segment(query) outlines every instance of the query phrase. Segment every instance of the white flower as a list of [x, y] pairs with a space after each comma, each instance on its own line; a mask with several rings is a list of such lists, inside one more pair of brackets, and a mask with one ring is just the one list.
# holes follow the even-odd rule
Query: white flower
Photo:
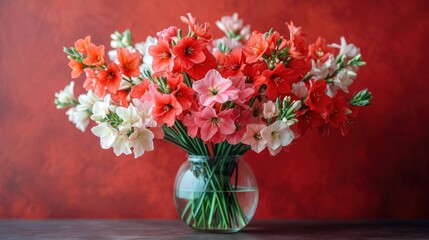
[[115, 48], [127, 47], [131, 45], [132, 44], [130, 32], [129, 30], [125, 30], [123, 33], [116, 31], [112, 34], [111, 35], [111, 41], [110, 43], [111, 47], [117, 49]]
[[298, 98], [303, 99], [307, 98], [308, 94], [308, 90], [304, 82], [295, 82], [297, 83], [293, 83], [292, 86], [291, 92], [297, 96]]
[[141, 117], [140, 116], [137, 110], [133, 105], [129, 105], [129, 107], [127, 108], [120, 106], [116, 108], [116, 114], [123, 120], [121, 124], [117, 127], [121, 133], [127, 133], [132, 127], [136, 127], [139, 128], [143, 126]]
[[251, 34], [251, 30], [250, 25], [247, 25], [241, 29], [240, 34], [242, 37], [242, 39], [247, 40], [248, 40]]
[[281, 148], [290, 144], [294, 138], [294, 134], [290, 128], [289, 128], [288, 124], [282, 121], [276, 121], [276, 122], [268, 126], [262, 130], [261, 131], [261, 135], [263, 139], [267, 141], [267, 145], [271, 154], [271, 155], [275, 155], [280, 152]]
[[109, 52], [108, 50], [108, 55], [109, 59], [113, 62], [118, 63], [117, 50], [110, 50]]
[[337, 90], [340, 89], [347, 93], [349, 93], [348, 88], [354, 81], [357, 75], [352, 69], [351, 67], [346, 67], [338, 72], [338, 73], [333, 79], [333, 84], [328, 85], [327, 91], [327, 95], [331, 97], [335, 95]]
[[263, 104], [263, 114], [265, 119], [270, 119], [278, 115], [278, 110], [275, 104], [275, 103], [270, 100], [270, 101], [267, 102]]
[[141, 72], [143, 72], [146, 70], [153, 72], [152, 65], [153, 61], [153, 57], [149, 54], [149, 47], [157, 44], [157, 38], [150, 36], [149, 35], [146, 39], [146, 41], [139, 43], [135, 44], [135, 47], [138, 52], [140, 52], [143, 57], [142, 62], [143, 62], [141, 66], [140, 67]]
[[149, 47], [157, 44], [157, 38], [150, 36], [149, 35], [146, 39], [146, 41], [135, 44], [135, 49], [142, 55], [149, 55]]
[[154, 147], [153, 143], [154, 135], [151, 131], [143, 127], [144, 128], [135, 128], [133, 133], [131, 134], [129, 138], [134, 151], [134, 157], [137, 158], [143, 155], [145, 151], [151, 151], [155, 148]]
[[89, 118], [90, 114], [86, 111], [76, 111], [78, 110], [74, 107], [72, 107], [66, 113], [66, 115], [68, 115], [69, 122], [70, 120], [76, 127], [77, 128], [83, 132], [87, 129], [86, 128], [89, 124]]
[[216, 24], [219, 29], [224, 32], [226, 36], [233, 36], [238, 33], [242, 34], [242, 30], [242, 29], [246, 29], [243, 33], [244, 34], [250, 33], [250, 27], [248, 24], [247, 26], [243, 28], [243, 20], [238, 18], [238, 15], [239, 14], [235, 13], [231, 16], [223, 16], [220, 21], [216, 21]]
[[310, 73], [316, 81], [317, 80], [324, 79], [329, 75], [335, 72], [338, 68], [335, 58], [333, 54], [329, 54], [329, 58], [324, 62], [322, 63], [318, 61], [316, 61], [312, 59], [312, 68], [310, 72]]
[[264, 149], [265, 149], [267, 142], [266, 140], [262, 138], [261, 134], [261, 130], [267, 127], [263, 124], [248, 124], [246, 127], [246, 131], [243, 136], [241, 140], [242, 143], [246, 144], [251, 146], [251, 149], [257, 153], [259, 153]]
[[122, 154], [128, 155], [132, 153], [131, 148], [131, 143], [129, 139], [126, 135], [122, 134], [117, 137], [112, 145], [113, 149], [114, 149], [114, 153], [118, 156]]
[[340, 55], [344, 55], [349, 58], [353, 58], [359, 54], [360, 54], [360, 50], [353, 44], [347, 44], [347, 43], [344, 37], [341, 37], [340, 40], [341, 41], [340, 45], [338, 44], [331, 44], [328, 46], [340, 49], [339, 54]]
[[107, 149], [110, 148], [116, 139], [118, 135], [118, 131], [107, 123], [103, 122], [98, 125], [91, 128], [92, 133], [97, 136], [100, 137], [100, 144], [103, 149]]
[[100, 98], [91, 90], [90, 90], [86, 93], [88, 94], [83, 94], [78, 97], [78, 101], [79, 103], [76, 107], [77, 110], [80, 111], [92, 111], [93, 105], [98, 101], [100, 101]]
[[58, 109], [61, 109], [70, 106], [74, 106], [74, 105], [76, 102], [77, 101], [74, 95], [74, 81], [71, 81], [69, 85], [67, 85], [64, 89], [57, 93], [55, 93], [55, 98], [56, 98], [55, 102], [57, 106]]
[[92, 110], [93, 116], [92, 114], [91, 119], [97, 122], [99, 122], [104, 119], [107, 115], [109, 113], [114, 110], [115, 106], [113, 105], [111, 105], [111, 101], [110, 94], [108, 94], [104, 97], [103, 101], [97, 101], [93, 106]]

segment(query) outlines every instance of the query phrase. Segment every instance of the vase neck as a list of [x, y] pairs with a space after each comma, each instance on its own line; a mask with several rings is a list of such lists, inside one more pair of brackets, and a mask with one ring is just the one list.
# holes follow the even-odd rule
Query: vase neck
[[188, 161], [193, 162], [215, 162], [219, 161], [228, 162], [235, 162], [239, 161], [242, 157], [241, 155], [221, 156], [213, 156], [195, 155], [188, 155]]

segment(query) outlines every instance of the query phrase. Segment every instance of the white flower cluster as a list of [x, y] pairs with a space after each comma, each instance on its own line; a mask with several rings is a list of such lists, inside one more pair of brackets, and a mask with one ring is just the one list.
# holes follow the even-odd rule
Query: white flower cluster
[[57, 93], [55, 93], [55, 103], [57, 107], [57, 109], [62, 109], [67, 107], [74, 106], [76, 102], [77, 101], [75, 96], [74, 95], [74, 81], [71, 81], [69, 85], [67, 85], [64, 89]]
[[[259, 153], [267, 147], [271, 155], [276, 155], [280, 152], [283, 147], [288, 146], [292, 142], [295, 137], [294, 133], [290, 127], [296, 122], [293, 120], [288, 120], [286, 117], [282, 119], [278, 119], [271, 124], [267, 125], [263, 124], [248, 124], [246, 127], [246, 131], [242, 138], [241, 142], [251, 146], [251, 149], [257, 153]], [[262, 117], [266, 119], [269, 123], [270, 122], [281, 113], [275, 103], [270, 100], [262, 104]], [[293, 101], [287, 111], [293, 112], [297, 111], [301, 106], [300, 101]]]
[[224, 34], [230, 38], [233, 38], [237, 36], [242, 36], [240, 37], [247, 40], [250, 36], [250, 25], [243, 26], [243, 20], [238, 18], [238, 13], [235, 13], [231, 16], [226, 16], [222, 17], [220, 21], [216, 21], [216, 24], [219, 29], [224, 32]]
[[56, 98], [55, 101], [57, 108], [64, 108], [69, 107], [66, 113], [68, 117], [69, 121], [71, 121], [80, 131], [84, 132], [90, 121], [90, 116], [92, 111], [92, 107], [96, 101], [100, 100], [92, 91], [88, 91], [87, 94], [82, 94], [76, 99], [74, 95], [74, 81], [71, 81], [71, 83], [58, 93], [54, 93]]
[[[360, 50], [353, 44], [347, 44], [347, 43], [344, 37], [340, 37], [341, 44], [331, 44], [328, 46], [339, 49], [339, 53], [336, 57], [330, 53], [327, 60], [323, 62], [312, 60], [312, 68], [310, 73], [315, 80], [325, 79], [332, 75], [332, 84], [328, 86], [328, 95], [332, 97], [336, 92], [339, 88], [348, 94], [348, 88], [353, 82], [357, 76], [358, 67], [346, 64], [348, 60], [350, 60], [356, 57], [360, 56]], [[338, 62], [343, 62], [345, 66], [339, 66]]]
[[243, 47], [241, 40], [247, 40], [250, 36], [251, 32], [250, 25], [243, 26], [243, 20], [238, 18], [238, 14], [235, 13], [231, 16], [226, 16], [222, 17], [220, 21], [216, 21], [216, 24], [219, 29], [224, 32], [225, 36], [221, 38], [213, 40], [213, 46], [214, 50], [223, 52], [237, 48]]
[[70, 121], [75, 124], [77, 128], [83, 132], [85, 131], [90, 122], [90, 117], [92, 112], [92, 108], [95, 103], [99, 100], [95, 93], [90, 90], [86, 93], [88, 94], [83, 94], [78, 97], [78, 102], [79, 102], [75, 107], [71, 107], [66, 113], [68, 116]]
[[153, 143], [154, 135], [148, 128], [156, 127], [157, 123], [152, 119], [152, 106], [137, 99], [133, 99], [133, 105], [129, 105], [127, 108], [120, 106], [117, 107], [111, 103], [110, 95], [106, 95], [103, 101], [98, 101], [93, 105], [91, 119], [98, 123], [91, 130], [96, 136], [100, 137], [100, 144], [103, 149], [108, 149], [112, 147], [117, 156], [124, 154], [128, 155], [134, 152], [135, 159], [136, 158], [143, 155], [145, 151], [150, 151], [154, 149]]

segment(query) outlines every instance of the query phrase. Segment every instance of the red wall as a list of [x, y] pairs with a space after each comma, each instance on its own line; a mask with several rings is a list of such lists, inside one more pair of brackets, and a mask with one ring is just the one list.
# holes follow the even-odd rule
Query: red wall
[[427, 1], [334, 1], [322, 4], [317, 1], [234, 1], [222, 0], [210, 1], [88, 1], [84, 0], [62, 1], [40, 1], [2, 0], [0, 4], [0, 132], [0, 217], [35, 218], [83, 217], [88, 218], [177, 218], [172, 199], [172, 188], [176, 171], [185, 158], [184, 151], [160, 141], [156, 142], [156, 150], [136, 160], [131, 156], [115, 157], [112, 150], [101, 150], [97, 137], [88, 132], [82, 135], [67, 119], [64, 111], [55, 109], [53, 103], [54, 93], [68, 84], [70, 71], [62, 47], [72, 45], [75, 40], [90, 34], [95, 43], [109, 45], [109, 34], [116, 30], [132, 29], [135, 39], [140, 41], [170, 25], [182, 25], [178, 17], [192, 11], [199, 21], [211, 21], [214, 33], [221, 35], [215, 28], [213, 22], [222, 16], [236, 11], [255, 29], [266, 31], [271, 27], [287, 33], [283, 22], [292, 20], [307, 31], [309, 39], [313, 41], [321, 34], [330, 42], [338, 42], [341, 35], [359, 46], [368, 65], [361, 69], [359, 78], [352, 90], [369, 87], [375, 96], [373, 105], [361, 111], [355, 131], [345, 138], [335, 131], [328, 137], [322, 137], [315, 131], [295, 143], [290, 151], [270, 159], [266, 152], [260, 155], [249, 153], [246, 157], [256, 174], [260, 188], [260, 200], [256, 218], [429, 218], [429, 141], [428, 68], [427, 52], [429, 22]]

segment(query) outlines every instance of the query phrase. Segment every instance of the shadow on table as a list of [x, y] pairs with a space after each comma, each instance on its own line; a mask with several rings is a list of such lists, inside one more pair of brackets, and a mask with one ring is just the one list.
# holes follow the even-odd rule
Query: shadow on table
[[329, 220], [323, 221], [318, 220], [316, 221], [308, 220], [296, 221], [298, 220], [277, 222], [260, 220], [250, 225], [242, 231], [239, 235], [245, 235], [243, 239], [261, 239], [257, 236], [279, 237], [275, 239], [282, 239], [281, 237], [304, 239], [333, 239], [356, 238], [370, 238], [374, 237], [381, 238], [423, 238], [429, 236], [429, 221], [402, 221], [390, 220], [350, 221], [333, 221]]

